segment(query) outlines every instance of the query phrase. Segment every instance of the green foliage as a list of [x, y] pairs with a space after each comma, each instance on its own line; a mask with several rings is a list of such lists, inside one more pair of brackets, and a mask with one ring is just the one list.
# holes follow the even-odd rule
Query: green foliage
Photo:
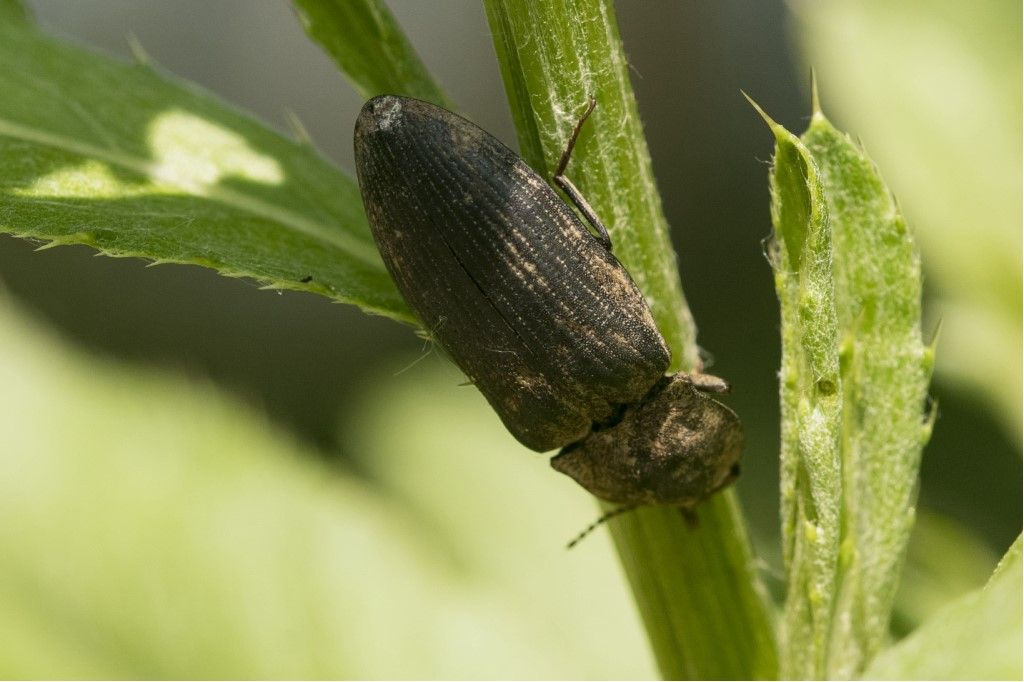
[[0, 0], [0, 19], [7, 22], [24, 22], [29, 19], [29, 15], [28, 11], [22, 3], [18, 0]]
[[787, 594], [780, 635], [781, 677], [825, 677], [836, 592], [836, 572], [839, 559], [842, 488], [841, 438], [842, 426], [842, 378], [840, 374], [837, 313], [832, 275], [833, 238], [825, 193], [814, 159], [799, 139], [765, 116], [777, 142], [771, 174], [772, 210], [775, 239], [768, 252], [774, 271], [782, 321], [782, 366], [780, 371], [781, 435], [781, 501], [783, 556], [787, 573]]
[[[10, 24], [1, 28], [0, 58], [7, 67], [0, 83], [10, 95], [0, 106], [0, 144], [5, 145], [0, 226], [18, 235], [48, 240], [50, 244], [85, 243], [106, 253], [212, 266], [225, 274], [251, 276], [275, 286], [314, 291], [401, 319], [410, 319], [375, 255], [353, 184], [303, 146], [286, 141], [195, 90], [174, 83], [145, 63], [128, 66], [53, 42], [27, 27]], [[672, 510], [649, 510], [617, 525], [631, 575], [640, 592], [666, 673], [772, 676], [774, 656], [769, 618], [752, 570], [752, 560], [732, 494], [708, 506], [700, 531], [691, 531]], [[692, 367], [696, 361], [693, 326], [681, 294], [621, 52], [608, 52], [606, 31], [615, 29], [609, 6], [593, 3], [587, 9], [599, 20], [582, 40], [593, 57], [609, 56], [617, 60], [590, 89], [569, 91], [570, 71], [556, 79], [570, 103], [551, 125], [559, 150], [588, 92], [617, 94], [603, 99], [596, 134], [620, 139], [609, 157], [574, 166], [574, 175], [609, 220], [620, 253], [650, 296], [663, 331], [674, 345], [678, 364]], [[300, 10], [308, 29], [366, 92], [387, 88], [435, 100], [441, 99], [389, 18], [373, 5], [302, 3]], [[618, 113], [629, 115], [631, 134], [623, 136], [614, 122]], [[368, 44], [376, 42], [366, 31], [388, 38], [367, 60]], [[589, 132], [581, 142], [581, 159], [595, 151]], [[522, 6], [515, 15], [529, 18], [529, 6]], [[561, 14], [547, 25], [566, 25]], [[564, 36], [549, 36], [548, 47]]]
[[842, 551], [835, 619], [841, 630], [832, 634], [830, 676], [847, 677], [863, 667], [887, 641], [890, 615], [914, 518], [921, 452], [930, 436], [933, 415], [924, 415], [928, 386], [934, 362], [934, 350], [923, 345], [921, 334], [921, 269], [913, 236], [875, 166], [856, 143], [835, 129], [816, 106], [809, 128], [802, 138], [818, 167], [825, 194], [834, 238], [833, 262], [842, 380]]
[[433, 102], [439, 105], [450, 107], [440, 87], [435, 83], [390, 12], [381, 0], [293, 0], [302, 23], [310, 37], [320, 44], [349, 78], [356, 90], [366, 99], [381, 94], [400, 94]]
[[[570, 555], [562, 545], [593, 512], [589, 499], [513, 442], [477, 391], [457, 388], [458, 374], [438, 357], [432, 368], [394, 378], [383, 377], [360, 395], [361, 407], [346, 427], [374, 475], [371, 481], [324, 462], [320, 455], [269, 425], [265, 416], [203, 383], [113, 362], [77, 351], [29, 321], [0, 296], [0, 568], [0, 677], [15, 679], [251, 679], [490, 678], [496, 675], [527, 679], [649, 678], [655, 673], [608, 540], [598, 535]], [[454, 436], [448, 424], [453, 413], [466, 418]], [[488, 466], [480, 467], [480, 443], [487, 443]]]
[[405, 321], [413, 320], [382, 265], [368, 231], [357, 186], [305, 145], [291, 142], [189, 85], [173, 81], [145, 63], [127, 65], [50, 40], [24, 21], [0, 23], [0, 160], [0, 230], [54, 244], [88, 244], [107, 254], [213, 267], [225, 275], [252, 277], [273, 287], [312, 291]]
[[[379, 388], [350, 429], [372, 483], [314, 463], [315, 457], [210, 390], [163, 377], [134, 375], [69, 352], [26, 324], [0, 299], [0, 513], [17, 521], [0, 527], [0, 670], [13, 677], [432, 677], [635, 677], [650, 674], [626, 601], [615, 598], [606, 545], [594, 538], [566, 560], [550, 524], [589, 500], [514, 445], [474, 391], [451, 396], [452, 374]], [[809, 129], [799, 138], [768, 119], [777, 144], [771, 180], [774, 244], [769, 248], [782, 315], [782, 521], [787, 590], [778, 642], [734, 492], [720, 494], [699, 509], [694, 528], [675, 509], [644, 509], [609, 524], [661, 672], [668, 678], [1020, 677], [1020, 539], [985, 588], [943, 608], [906, 639], [887, 650], [891, 612], [914, 515], [918, 464], [932, 425], [923, 410], [934, 355], [921, 340], [921, 272], [912, 233], [865, 151], [826, 121], [816, 103]], [[40, 35], [17, 0], [0, 2], [0, 230], [53, 244], [88, 244], [107, 254], [202, 265], [277, 287], [311, 291], [404, 321], [414, 322], [376, 255], [354, 183], [316, 155], [145, 62], [127, 66]], [[609, 226], [616, 252], [647, 296], [680, 370], [699, 366], [695, 327], [682, 294], [610, 0], [484, 0], [523, 155], [548, 176], [590, 94], [599, 99], [568, 172]], [[999, 346], [972, 376], [977, 386], [1007, 367], [1002, 339], [1019, 347], [1019, 242], [1002, 242], [1009, 221], [1003, 196], [1020, 194], [1020, 169], [1005, 164], [1020, 127], [981, 149], [1006, 171], [992, 187], [966, 177], [987, 213], [960, 205], [964, 191], [943, 191], [926, 219], [948, 232], [924, 245], [952, 270], [943, 307], [955, 342]], [[389, 91], [444, 103], [446, 99], [379, 0], [294, 0], [303, 24], [365, 96]], [[828, 39], [809, 38], [817, 55], [842, 55], [830, 28], [862, 25], [860, 10], [838, 3], [796, 3], [802, 19]], [[924, 160], [935, 136], [959, 140], [956, 128], [924, 126], [895, 136], [900, 159], [964, 182], [965, 175]], [[980, 165], [972, 145], [961, 143], [959, 169]], [[1019, 415], [1019, 390], [998, 398], [1006, 414]], [[472, 415], [457, 437], [445, 418], [451, 413]], [[495, 509], [526, 519], [513, 533]], [[984, 255], [958, 270], [959, 250]], [[495, 466], [476, 468], [481, 442]], [[988, 256], [1008, 261], [999, 267], [978, 267]], [[956, 287], [979, 295], [954, 301]], [[1017, 280], [1001, 276], [1015, 261]], [[921, 46], [920, 34], [899, 43]]]
[[768, 119], [777, 143], [772, 175], [772, 209], [777, 247], [770, 250], [782, 316], [783, 355], [780, 386], [782, 409], [782, 497], [784, 552], [788, 586], [782, 640], [785, 677], [853, 677], [876, 655], [888, 638], [890, 614], [913, 521], [921, 451], [930, 434], [931, 421], [923, 416], [934, 353], [921, 342], [920, 262], [911, 233], [875, 167], [856, 143], [833, 127], [818, 108], [817, 99], [809, 128], [800, 139]]
[[[8, 96], [0, 106], [0, 138], [4, 160], [0, 226], [11, 232], [55, 244], [84, 243], [110, 254], [213, 266], [224, 274], [251, 276], [275, 286], [314, 291], [401, 319], [410, 319], [373, 250], [355, 187], [303, 145], [290, 143], [204, 95], [162, 76], [146, 63], [128, 66], [53, 42], [29, 27], [10, 24], [0, 29], [0, 58], [6, 66], [0, 82]], [[668, 673], [771, 676], [774, 666], [771, 630], [732, 493], [707, 506], [701, 528], [692, 532], [673, 510], [649, 510], [617, 525], [631, 575], [640, 593]], [[569, 102], [558, 119], [550, 118], [559, 149], [588, 93], [617, 93], [602, 99], [602, 115], [595, 116], [596, 134], [620, 139], [609, 157], [573, 166], [582, 188], [597, 198], [596, 205], [609, 220], [620, 253], [650, 297], [663, 330], [675, 347], [677, 363], [692, 367], [696, 361], [692, 322], [682, 297], [621, 53], [606, 49], [614, 23], [609, 6], [594, 2], [587, 8], [598, 20], [581, 40], [591, 55], [616, 60], [590, 88], [569, 90], [571, 71], [556, 79]], [[300, 7], [308, 29], [365, 90], [414, 88], [412, 94], [440, 100], [390, 19], [371, 6], [304, 3]], [[365, 59], [369, 25], [388, 37], [388, 47]], [[550, 26], [568, 25], [566, 17], [533, 17], [525, 5], [514, 15]], [[595, 152], [594, 137], [587, 133], [581, 143], [581, 159]], [[618, 113], [629, 115], [631, 134], [623, 136], [615, 123]], [[342, 34], [350, 19], [363, 28]], [[566, 36], [548, 35], [547, 47]], [[673, 625], [667, 628], [662, 619], [667, 613]], [[731, 612], [714, 608], [729, 603]]]
[[1019, 536], [1001, 562], [986, 586], [949, 604], [926, 624], [902, 641], [876, 658], [864, 674], [865, 679], [953, 679], [1020, 680], [1024, 672], [1022, 668], [1022, 628], [1021, 613], [1022, 593], [1021, 540]]
[[988, 579], [999, 557], [980, 536], [958, 522], [919, 507], [907, 551], [907, 557], [894, 607], [892, 630], [894, 638], [903, 637], [921, 625], [949, 602], [976, 589]]

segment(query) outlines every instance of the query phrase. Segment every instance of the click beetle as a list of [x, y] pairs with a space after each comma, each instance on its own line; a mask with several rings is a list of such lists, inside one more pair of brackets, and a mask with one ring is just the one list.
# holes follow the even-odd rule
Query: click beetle
[[611, 251], [606, 230], [563, 173], [581, 125], [592, 110], [593, 102], [574, 130], [554, 179], [599, 234], [595, 236], [542, 177], [497, 139], [466, 119], [433, 104], [395, 95], [381, 95], [366, 102], [355, 125], [354, 145], [358, 180], [373, 236], [386, 266], [403, 297], [432, 336], [488, 400], [512, 435], [527, 447], [540, 452], [561, 448], [550, 464], [601, 499], [625, 505], [671, 504], [689, 508], [735, 479], [744, 436], [736, 413], [706, 394], [726, 390], [725, 382], [705, 374], [665, 374], [672, 358], [640, 291]]

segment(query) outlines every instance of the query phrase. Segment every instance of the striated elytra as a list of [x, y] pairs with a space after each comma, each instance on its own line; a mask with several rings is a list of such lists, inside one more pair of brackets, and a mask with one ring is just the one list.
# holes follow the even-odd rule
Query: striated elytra
[[[433, 339], [446, 351], [490, 403], [510, 432], [524, 445], [539, 452], [562, 448], [551, 464], [602, 499], [623, 504], [672, 504], [691, 507], [735, 478], [743, 440], [740, 423], [732, 411], [706, 394], [725, 390], [725, 382], [705, 374], [665, 376], [671, 353], [656, 327], [643, 296], [621, 264], [555, 191], [516, 154], [476, 125], [434, 104], [387, 94], [366, 102], [356, 123], [354, 142], [358, 179], [374, 239], [395, 284]], [[593, 215], [568, 181], [559, 177], [584, 215]]]

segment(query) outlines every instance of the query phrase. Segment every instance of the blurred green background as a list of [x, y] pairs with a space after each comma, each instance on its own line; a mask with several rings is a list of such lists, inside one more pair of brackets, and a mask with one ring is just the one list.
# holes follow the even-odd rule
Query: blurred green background
[[[561, 546], [597, 514], [586, 494], [550, 472], [545, 459], [520, 447], [452, 368], [407, 328], [307, 294], [274, 293], [200, 269], [97, 257], [82, 246], [35, 252], [33, 244], [0, 236], [0, 420], [0, 676], [647, 677], [655, 673], [616, 560], [603, 533], [569, 554]], [[688, 298], [715, 371], [734, 383], [730, 402], [744, 421], [749, 442], [739, 489], [770, 586], [777, 586], [777, 308], [760, 241], [770, 230], [766, 176], [772, 138], [738, 91], [746, 90], [791, 131], [802, 131], [809, 116], [808, 65], [815, 66], [826, 114], [865, 143], [918, 233], [925, 262], [929, 337], [943, 320], [934, 387], [940, 415], [922, 469], [921, 515], [894, 626], [902, 633], [949, 598], [979, 584], [1021, 528], [1021, 6], [1012, 2], [746, 2], [729, 2], [618, 3], [619, 22]], [[351, 172], [351, 129], [362, 102], [302, 30], [288, 4], [274, 0], [78, 0], [36, 0], [28, 4], [49, 32], [127, 58], [133, 35], [155, 62], [280, 128], [294, 111], [324, 154]], [[424, 60], [466, 114], [513, 146], [515, 140], [483, 11], [475, 1], [390, 3]]]

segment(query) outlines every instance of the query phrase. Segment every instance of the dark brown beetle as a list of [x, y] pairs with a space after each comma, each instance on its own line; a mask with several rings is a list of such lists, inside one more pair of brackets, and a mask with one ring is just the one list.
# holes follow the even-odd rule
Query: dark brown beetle
[[385, 94], [365, 103], [354, 130], [356, 165], [365, 208], [379, 251], [400, 292], [431, 334], [486, 397], [511, 433], [527, 447], [540, 452], [563, 448], [550, 462], [598, 497], [621, 505], [670, 504], [691, 507], [735, 478], [743, 440], [740, 422], [731, 410], [705, 394], [726, 389], [724, 381], [707, 375], [665, 375], [671, 355], [638, 288], [611, 252], [606, 231], [563, 173], [580, 126], [576, 127], [555, 179], [602, 236], [596, 238], [554, 190], [515, 153], [476, 125], [434, 104]]

